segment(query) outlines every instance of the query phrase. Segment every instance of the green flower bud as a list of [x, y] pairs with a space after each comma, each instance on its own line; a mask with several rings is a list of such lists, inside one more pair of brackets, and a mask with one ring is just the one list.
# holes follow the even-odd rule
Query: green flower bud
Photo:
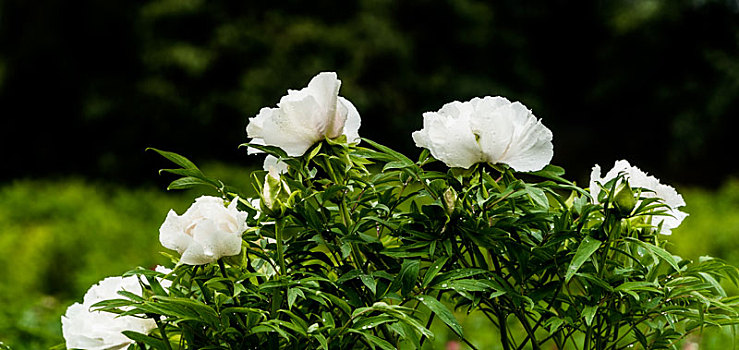
[[260, 194], [261, 200], [261, 207], [262, 211], [273, 217], [278, 218], [282, 217], [287, 209], [293, 201], [293, 194], [286, 182], [282, 180], [279, 172], [274, 168], [270, 168], [268, 173], [265, 177], [264, 185]]
[[614, 198], [614, 204], [617, 210], [623, 215], [627, 215], [631, 213], [636, 205], [637, 201], [635, 197], [634, 193], [628, 183], [624, 181], [620, 186]]

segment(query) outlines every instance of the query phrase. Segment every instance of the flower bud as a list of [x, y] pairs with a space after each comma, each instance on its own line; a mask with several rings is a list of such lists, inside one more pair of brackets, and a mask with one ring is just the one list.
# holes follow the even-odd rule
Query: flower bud
[[614, 198], [614, 204], [616, 208], [622, 215], [626, 215], [630, 214], [633, 210], [635, 206], [637, 201], [633, 192], [628, 182], [624, 181], [620, 186]]
[[281, 178], [280, 172], [275, 167], [271, 167], [265, 177], [265, 181], [260, 195], [261, 199], [261, 207], [262, 211], [273, 217], [278, 218], [283, 216], [285, 211], [289, 207], [289, 203], [292, 199], [292, 193], [288, 185]]
[[452, 187], [448, 187], [443, 194], [443, 200], [447, 215], [451, 216], [454, 211], [456, 202], [457, 194]]

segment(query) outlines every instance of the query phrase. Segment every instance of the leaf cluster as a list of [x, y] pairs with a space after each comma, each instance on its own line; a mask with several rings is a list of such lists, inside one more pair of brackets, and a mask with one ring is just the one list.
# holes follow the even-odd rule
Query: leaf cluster
[[[500, 332], [503, 349], [542, 348], [622, 349], [635, 346], [647, 349], [674, 349], [685, 336], [704, 327], [734, 325], [739, 319], [737, 299], [726, 295], [720, 283], [725, 278], [737, 283], [739, 270], [717, 259], [683, 260], [667, 251], [650, 218], [665, 215], [664, 203], [645, 197], [641, 188], [624, 194], [616, 188], [616, 180], [603, 184], [600, 199], [564, 178], [564, 169], [551, 165], [534, 173], [517, 173], [503, 165], [477, 164], [470, 169], [441, 172], [426, 169], [434, 160], [426, 150], [416, 160], [365, 138], [366, 148], [348, 144], [343, 140], [322, 141], [300, 157], [289, 157], [276, 147], [244, 144], [276, 157], [289, 166], [279, 179], [291, 195], [280, 210], [262, 211], [264, 199], [246, 199], [244, 192], [204, 175], [191, 161], [173, 153], [155, 150], [180, 168], [163, 170], [179, 176], [168, 188], [214, 187], [226, 200], [239, 200], [239, 209], [250, 213], [241, 254], [204, 266], [179, 265], [168, 275], [141, 269], [130, 272], [140, 277], [144, 296], [123, 292], [120, 299], [105, 301], [96, 306], [107, 311], [155, 319], [159, 327], [149, 335], [127, 332], [137, 348], [168, 349], [183, 348], [216, 349], [283, 348], [290, 349], [418, 348], [435, 335], [428, 329], [435, 318], [474, 349], [453, 311], [482, 312]], [[263, 197], [264, 171], [252, 173], [253, 186]], [[513, 327], [525, 329], [523, 338], [514, 336]], [[627, 211], [623, 203], [636, 203]]]

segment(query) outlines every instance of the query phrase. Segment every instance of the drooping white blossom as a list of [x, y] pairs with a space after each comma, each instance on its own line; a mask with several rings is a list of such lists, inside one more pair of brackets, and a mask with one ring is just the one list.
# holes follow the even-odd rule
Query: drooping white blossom
[[424, 128], [412, 133], [416, 146], [429, 149], [433, 156], [451, 167], [469, 168], [476, 163], [506, 164], [518, 172], [538, 171], [549, 163], [553, 155], [552, 133], [520, 102], [511, 102], [505, 98], [488, 96], [481, 98], [475, 98], [466, 102], [455, 101], [444, 105], [439, 111], [424, 113]]
[[[361, 122], [359, 113], [350, 101], [338, 95], [341, 83], [335, 72], [322, 72], [312, 78], [307, 87], [300, 90], [288, 90], [288, 94], [282, 97], [276, 108], [265, 107], [261, 109], [256, 117], [250, 118], [246, 131], [252, 143], [279, 147], [291, 156], [301, 156], [314, 144], [326, 138], [333, 139], [345, 134], [348, 143], [358, 143], [360, 139], [358, 132]], [[248, 153], [257, 153], [256, 149], [250, 148]]]
[[196, 199], [192, 205], [184, 214], [179, 215], [171, 209], [160, 229], [160, 242], [165, 247], [176, 251], [181, 254], [180, 263], [192, 265], [201, 265], [213, 262], [222, 257], [236, 255], [241, 252], [241, 236], [247, 228], [246, 223], [247, 213], [237, 209], [238, 198], [233, 200], [226, 207], [222, 198], [207, 196], [203, 196]]
[[91, 287], [84, 296], [82, 304], [76, 303], [70, 306], [61, 318], [63, 335], [68, 349], [89, 349], [93, 350], [114, 349], [123, 349], [134, 342], [121, 333], [125, 331], [134, 331], [140, 333], [147, 334], [157, 326], [153, 319], [146, 319], [133, 316], [119, 316], [113, 313], [91, 310], [92, 305], [105, 300], [125, 298], [117, 294], [120, 291], [126, 291], [139, 295], [143, 292], [136, 276], [123, 277], [118, 276], [106, 278]]
[[666, 235], [670, 235], [672, 229], [677, 228], [688, 215], [678, 209], [686, 204], [682, 196], [673, 187], [663, 184], [656, 178], [647, 174], [638, 168], [629, 164], [627, 160], [620, 160], [615, 162], [614, 167], [601, 178], [601, 167], [596, 164], [592, 169], [590, 180], [590, 192], [595, 201], [598, 202], [598, 197], [601, 191], [599, 184], [603, 185], [619, 176], [623, 172], [630, 186], [636, 188], [641, 188], [649, 190], [641, 193], [641, 196], [647, 198], [659, 198], [666, 207], [667, 215], [661, 215], [652, 217], [651, 225], [657, 226], [662, 225], [660, 233]]

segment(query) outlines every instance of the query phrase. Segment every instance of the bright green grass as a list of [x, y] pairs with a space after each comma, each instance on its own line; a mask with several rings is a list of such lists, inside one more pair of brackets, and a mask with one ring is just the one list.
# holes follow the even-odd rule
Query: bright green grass
[[[162, 250], [158, 240], [158, 229], [170, 208], [181, 214], [200, 193], [195, 191], [170, 192], [157, 188], [129, 189], [75, 179], [61, 180], [26, 180], [0, 185], [0, 307], [0, 340], [16, 349], [44, 349], [62, 342], [60, 319], [68, 305], [80, 299], [89, 286], [107, 276], [118, 275], [137, 266], [151, 267], [168, 261], [158, 253]], [[669, 239], [673, 244], [671, 252], [692, 259], [702, 255], [713, 255], [739, 265], [739, 180], [729, 182], [719, 190], [681, 189], [688, 205], [685, 210], [691, 214]], [[459, 315], [466, 334], [479, 349], [499, 349], [498, 334], [482, 315]], [[202, 167], [207, 174], [250, 192], [249, 169], [214, 164]], [[701, 339], [703, 349], [731, 349], [733, 336], [730, 330], [706, 332]], [[427, 349], [444, 349], [447, 341], [456, 337], [437, 321], [432, 327], [438, 338], [425, 343]], [[733, 289], [735, 295], [739, 289]]]
[[[163, 250], [158, 241], [158, 229], [170, 208], [181, 214], [201, 191], [171, 192], [157, 188], [130, 189], [75, 179], [61, 180], [21, 180], [0, 186], [0, 307], [0, 340], [16, 349], [40, 349], [62, 343], [60, 317], [71, 303], [79, 301], [90, 286], [107, 276], [119, 275], [138, 266], [151, 267], [168, 262], [159, 252]], [[251, 193], [248, 183], [250, 169], [211, 164], [203, 167], [204, 172]]]

